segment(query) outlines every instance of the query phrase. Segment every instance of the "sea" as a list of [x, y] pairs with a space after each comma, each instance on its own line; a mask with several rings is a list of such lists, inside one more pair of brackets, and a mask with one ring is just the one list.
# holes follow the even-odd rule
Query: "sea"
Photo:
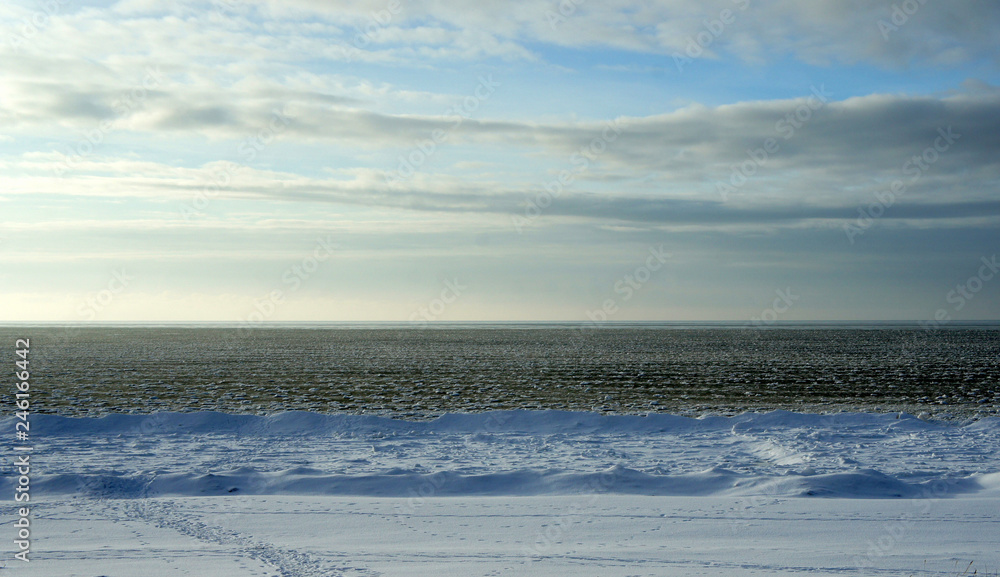
[[412, 420], [429, 420], [444, 414], [510, 409], [579, 411], [629, 415], [665, 413], [693, 416], [784, 410], [803, 412], [904, 412], [929, 418], [964, 419], [1000, 415], [1000, 323], [954, 323], [931, 330], [911, 323], [778, 323], [768, 326], [749, 326], [744, 323], [444, 323], [419, 326], [403, 323], [315, 323], [280, 325], [25, 325], [0, 327], [0, 339], [14, 368], [16, 339], [30, 338], [32, 412], [74, 417], [97, 417], [113, 413], [139, 414], [204, 411], [264, 415], [293, 411], [379, 415]]

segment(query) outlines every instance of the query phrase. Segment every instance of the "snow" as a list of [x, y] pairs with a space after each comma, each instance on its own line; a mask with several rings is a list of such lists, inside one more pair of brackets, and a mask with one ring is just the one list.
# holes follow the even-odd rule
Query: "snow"
[[[32, 415], [32, 562], [5, 557], [10, 574], [38, 576], [290, 575], [790, 575], [795, 574], [956, 575], [972, 560], [981, 571], [1000, 568], [996, 544], [1000, 489], [1000, 418], [964, 423], [926, 421], [906, 414], [805, 414], [780, 411], [731, 417], [619, 416], [553, 411], [504, 411], [445, 415], [430, 421], [406, 421], [374, 416], [293, 412], [262, 416], [202, 412], [74, 418]], [[2, 482], [4, 516], [15, 519], [14, 476], [6, 466]]]

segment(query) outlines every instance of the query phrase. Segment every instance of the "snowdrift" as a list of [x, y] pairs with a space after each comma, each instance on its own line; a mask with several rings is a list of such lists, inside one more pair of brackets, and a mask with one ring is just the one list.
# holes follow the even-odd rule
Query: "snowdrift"
[[[249, 495], [351, 495], [376, 497], [521, 496], [587, 494], [876, 498], [940, 498], [1000, 492], [1000, 419], [986, 419], [963, 425], [924, 421], [907, 414], [804, 414], [781, 411], [725, 417], [691, 418], [671, 415], [619, 416], [557, 411], [502, 411], [445, 415], [433, 420], [416, 422], [374, 416], [293, 412], [262, 416], [202, 412], [74, 418], [34, 415], [32, 427], [36, 472], [31, 481], [36, 494], [74, 494], [110, 498]], [[15, 480], [8, 468], [0, 482], [11, 487]]]

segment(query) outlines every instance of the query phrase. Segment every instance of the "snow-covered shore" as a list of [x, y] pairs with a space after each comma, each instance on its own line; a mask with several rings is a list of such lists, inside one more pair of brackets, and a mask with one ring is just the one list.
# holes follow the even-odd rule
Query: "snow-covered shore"
[[971, 560], [979, 569], [997, 569], [997, 497], [929, 500], [767, 498], [756, 501], [730, 497], [658, 497], [622, 495], [538, 497], [433, 497], [413, 509], [401, 498], [286, 496], [240, 496], [105, 500], [62, 498], [39, 503], [33, 559], [29, 564], [7, 560], [5, 573], [36, 577], [154, 577], [351, 576], [575, 576], [580, 577], [798, 575], [957, 576]]
[[[991, 418], [964, 425], [923, 421], [906, 414], [806, 414], [781, 412], [695, 419], [668, 415], [617, 416], [555, 411], [508, 411], [472, 414], [453, 414], [422, 422], [353, 415], [330, 415], [297, 412], [260, 416], [213, 413], [161, 413], [150, 415], [111, 415], [97, 419], [34, 415], [32, 427], [38, 473], [32, 476], [34, 490], [45, 495], [82, 495], [107, 498], [252, 494], [354, 495], [396, 497], [427, 496], [572, 494], [582, 492], [657, 495], [743, 495], [869, 497], [933, 497], [975, 493], [994, 486], [999, 469], [1000, 419]], [[6, 470], [4, 482], [13, 482], [12, 472]]]
[[[961, 560], [984, 569], [1000, 569], [996, 548], [1000, 498], [1000, 418], [961, 424], [923, 421], [909, 415], [769, 413], [695, 419], [666, 415], [639, 417], [551, 411], [513, 411], [448, 415], [423, 423], [367, 416], [284, 413], [265, 417], [214, 413], [115, 415], [94, 419], [33, 415], [31, 563], [8, 559], [6, 569], [17, 575], [535, 575], [791, 575], [796, 573], [898, 575], [949, 574]], [[16, 480], [8, 467], [2, 479], [4, 495], [13, 496]], [[1, 504], [6, 518], [15, 519], [15, 504], [10, 496]]]

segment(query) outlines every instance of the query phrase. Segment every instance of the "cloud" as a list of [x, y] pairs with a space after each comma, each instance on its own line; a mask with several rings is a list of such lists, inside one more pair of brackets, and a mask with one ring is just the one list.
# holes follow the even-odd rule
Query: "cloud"
[[[17, 0], [0, 5], [0, 54], [5, 64], [0, 91], [0, 172], [3, 176], [0, 258], [25, 269], [26, 290], [56, 291], [44, 300], [25, 300], [39, 319], [66, 294], [99, 286], [108, 267], [134, 265], [148, 284], [122, 318], [140, 318], [167, 305], [169, 318], [218, 315], [222, 301], [250, 302], [331, 228], [343, 250], [315, 289], [334, 302], [363, 302], [369, 318], [458, 270], [485, 286], [479, 315], [511, 314], [509, 304], [532, 299], [535, 317], [582, 314], [594, 284], [602, 291], [622, 275], [622, 263], [662, 242], [671, 245], [681, 289], [663, 291], [661, 313], [706, 314], [705, 302], [740, 298], [748, 283], [768, 296], [786, 277], [836, 299], [872, 292], [896, 298], [900, 279], [916, 279], [937, 299], [941, 280], [968, 275], [956, 262], [976, 263], [1000, 227], [1000, 96], [994, 35], [1000, 9], [992, 3], [853, 0], [562, 1], [426, 0], [266, 0], [66, 2], [39, 17], [48, 4]], [[842, 231], [897, 181], [907, 184], [860, 244], [850, 245]], [[474, 99], [480, 77], [501, 83], [495, 98], [461, 115], [451, 107]], [[681, 73], [673, 63], [677, 53], [703, 62]], [[532, 215], [522, 233], [512, 219]], [[392, 287], [376, 299], [372, 287]], [[412, 175], [398, 174], [412, 158]]]
[[[223, 197], [291, 200], [420, 211], [522, 214], [564, 170], [572, 180], [545, 211], [546, 216], [668, 224], [791, 224], [815, 220], [856, 218], [856, 209], [898, 180], [907, 183], [906, 201], [889, 211], [885, 218], [913, 221], [974, 219], [995, 210], [992, 191], [1000, 178], [1000, 90], [983, 82], [970, 82], [960, 91], [941, 96], [872, 95], [835, 101], [833, 87], [818, 86], [805, 98], [771, 101], [752, 101], [714, 107], [694, 105], [669, 113], [604, 121], [547, 123], [381, 113], [331, 104], [330, 95], [314, 94], [295, 86], [290, 92], [300, 99], [285, 108], [290, 117], [277, 123], [283, 141], [326, 142], [340, 151], [393, 148], [405, 151], [437, 130], [449, 135], [441, 149], [461, 148], [468, 160], [391, 184], [385, 176], [395, 165], [379, 168], [361, 163], [330, 178], [307, 176], [292, 169], [264, 170], [229, 162], [211, 162], [197, 168], [182, 168], [154, 162], [94, 155], [79, 157], [58, 153], [26, 153], [21, 159], [2, 161], [0, 168], [23, 173], [7, 180], [8, 194], [28, 194], [38, 190], [67, 195], [134, 196], [190, 203], [223, 173], [229, 182], [217, 192]], [[227, 139], [256, 133], [277, 122], [268, 108], [280, 100], [282, 87], [266, 83], [248, 85], [246, 97], [224, 106], [227, 95], [205, 93], [199, 104], [183, 105], [185, 88], [163, 83], [127, 121], [133, 132], [197, 134]], [[495, 163], [497, 147], [524, 161], [486, 180], [483, 174], [465, 175], [461, 167]], [[54, 177], [62, 169], [69, 177]]]
[[[866, 62], [895, 67], [921, 63], [941, 66], [984, 57], [998, 64], [993, 35], [1000, 21], [1000, 5], [964, 0], [953, 2], [901, 2], [889, 0], [816, 0], [808, 3], [783, 0], [660, 0], [638, 4], [624, 0], [597, 2], [538, 0], [517, 3], [464, 0], [399, 1], [400, 10], [382, 27], [393, 32], [419, 21], [423, 28], [473, 30], [491, 42], [545, 43], [570, 47], [603, 47], [640, 52], [667, 54], [686, 51], [693, 43], [704, 50], [694, 58], [726, 54], [746, 60], [773, 61], [789, 55], [806, 62], [817, 64]], [[350, 3], [309, 0], [262, 0], [257, 6], [266, 6], [271, 14], [288, 14], [289, 6], [337, 22], [365, 23], [388, 11], [389, 1]]]
[[[628, 170], [654, 171], [695, 177], [744, 160], [748, 150], [762, 146], [767, 139], [774, 139], [781, 145], [773, 164], [794, 168], [797, 163], [821, 164], [828, 170], [891, 170], [934, 141], [938, 130], [952, 126], [962, 141], [948, 157], [978, 166], [994, 164], [1000, 144], [1000, 89], [975, 82], [972, 90], [942, 97], [880, 94], [835, 101], [836, 86], [816, 85], [811, 95], [798, 99], [745, 102], [715, 107], [693, 105], [673, 112], [645, 117], [613, 119], [613, 141], [599, 143], [601, 161]], [[176, 132], [215, 138], [243, 138], [271, 129], [280, 131], [283, 138], [371, 148], [411, 147], [438, 131], [447, 135], [446, 145], [498, 145], [543, 150], [551, 156], [564, 158], [591, 147], [595, 140], [606, 138], [609, 122], [545, 123], [467, 118], [460, 115], [391, 114], [350, 106], [359, 99], [264, 82], [246, 83], [237, 99], [232, 92], [208, 92], [165, 79], [147, 90], [128, 92], [107, 88], [99, 99], [94, 89], [82, 90], [51, 84], [15, 84], [7, 90], [16, 96], [0, 106], [0, 115], [18, 119], [15, 124], [25, 128], [55, 121], [85, 129], [94, 127], [112, 107], [124, 110], [115, 122], [133, 132]], [[111, 107], [99, 105], [119, 97]], [[940, 165], [959, 166], [954, 159]]]

